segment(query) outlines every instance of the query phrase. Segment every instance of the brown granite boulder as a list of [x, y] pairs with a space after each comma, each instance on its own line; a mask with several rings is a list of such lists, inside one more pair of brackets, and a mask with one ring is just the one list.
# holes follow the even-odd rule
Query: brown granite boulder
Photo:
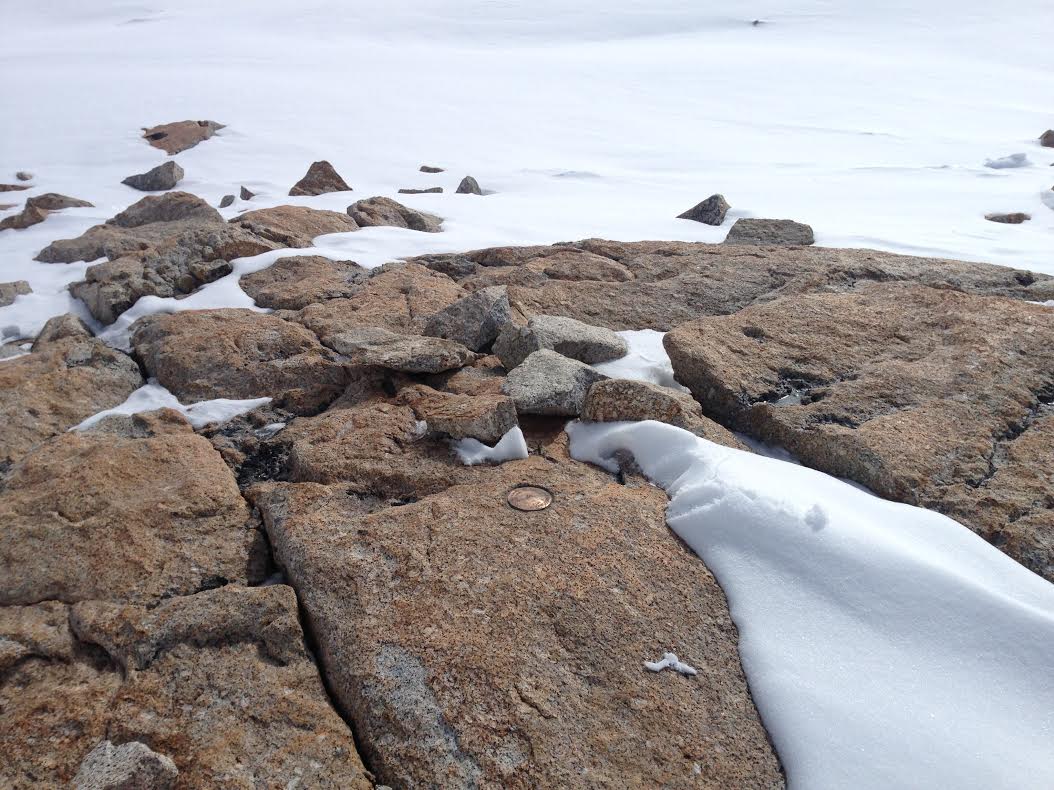
[[480, 393], [472, 395], [437, 391], [424, 385], [411, 385], [401, 389], [398, 394], [398, 401], [410, 406], [418, 420], [425, 422], [430, 432], [440, 433], [455, 439], [474, 438], [487, 444], [493, 444], [500, 440], [508, 431], [517, 426], [517, 417], [514, 402], [509, 398], [501, 395]]
[[398, 334], [379, 327], [359, 327], [326, 336], [325, 344], [358, 365], [374, 366], [397, 372], [416, 374], [435, 374], [462, 367], [476, 360], [477, 354], [458, 343], [440, 338]]
[[143, 135], [150, 145], [164, 151], [169, 155], [173, 155], [193, 147], [199, 143], [210, 138], [220, 129], [225, 128], [223, 124], [212, 121], [194, 121], [189, 120], [158, 125], [150, 128], [144, 128]]
[[9, 230], [23, 230], [44, 221], [50, 212], [40, 208], [26, 205], [20, 213], [5, 218], [0, 221], [0, 231]]
[[0, 283], [0, 307], [7, 306], [13, 304], [16, 298], [21, 295], [29, 295], [32, 291], [28, 281], [23, 280]]
[[359, 201], [348, 207], [347, 214], [361, 227], [390, 226], [425, 232], [434, 233], [442, 231], [442, 217], [409, 208], [389, 198], [381, 197], [374, 197]]
[[313, 163], [309, 168], [305, 176], [292, 187], [289, 192], [289, 196], [314, 196], [332, 192], [351, 191], [351, 188], [328, 161], [322, 160]]
[[95, 205], [87, 201], [56, 193], [46, 193], [27, 199], [26, 206], [38, 208], [47, 211], [57, 211], [69, 208], [92, 207]]
[[1039, 460], [1054, 394], [1054, 310], [1025, 302], [901, 284], [872, 284], [850, 293], [795, 296], [745, 309], [733, 315], [691, 321], [666, 335], [664, 342], [678, 380], [688, 386], [709, 416], [767, 442], [784, 447], [809, 466], [862, 483], [881, 496], [950, 513], [1038, 573], [1054, 580], [1054, 536], [1049, 525], [1054, 486], [1045, 472], [1019, 474], [1027, 465], [1050, 466]]
[[218, 309], [152, 315], [142, 318], [133, 325], [131, 341], [135, 353], [149, 373], [184, 403], [219, 398], [241, 399], [271, 397], [277, 405], [299, 414], [316, 413], [339, 395], [347, 383], [347, 372], [331, 351], [321, 346], [314, 335], [299, 325], [273, 316], [244, 309]]
[[336, 261], [320, 256], [295, 256], [278, 259], [268, 268], [242, 276], [239, 283], [243, 291], [251, 297], [258, 306], [277, 309], [299, 310], [311, 304], [337, 298], [346, 298], [356, 293], [367, 278], [367, 270], [352, 261]]
[[316, 237], [327, 234], [355, 231], [358, 227], [354, 220], [345, 214], [333, 211], [314, 209], [303, 206], [279, 206], [246, 212], [231, 220], [232, 224], [280, 246], [294, 248], [310, 247]]

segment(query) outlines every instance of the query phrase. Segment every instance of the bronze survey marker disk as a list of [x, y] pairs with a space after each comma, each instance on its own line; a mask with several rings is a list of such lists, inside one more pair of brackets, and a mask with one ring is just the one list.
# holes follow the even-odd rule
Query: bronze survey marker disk
[[551, 505], [553, 497], [548, 490], [535, 486], [525, 485], [514, 488], [510, 491], [507, 498], [508, 504], [515, 509], [522, 511], [537, 511], [546, 509]]

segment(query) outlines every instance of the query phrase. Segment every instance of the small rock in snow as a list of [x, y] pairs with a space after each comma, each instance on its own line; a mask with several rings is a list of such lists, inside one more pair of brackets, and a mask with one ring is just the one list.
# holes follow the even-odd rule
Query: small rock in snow
[[432, 187], [423, 189], [411, 188], [402, 188], [398, 190], [398, 193], [403, 194], [436, 194], [444, 192], [442, 187]]
[[233, 204], [235, 200], [235, 196], [231, 194], [223, 196], [219, 204], [219, 208], [224, 208], [228, 207]]
[[22, 280], [0, 283], [0, 307], [11, 305], [17, 296], [31, 294], [31, 289], [28, 281]]
[[693, 667], [685, 663], [681, 662], [676, 654], [670, 652], [666, 652], [661, 660], [656, 662], [644, 661], [645, 668], [653, 672], [659, 672], [665, 669], [669, 668], [681, 674], [689, 676], [693, 676], [697, 675], [697, 670]]
[[332, 192], [351, 191], [353, 190], [336, 171], [328, 161], [322, 160], [313, 163], [303, 178], [290, 189], [289, 196], [313, 196]]
[[1054, 148], [1054, 129], [1047, 129], [1039, 138], [1039, 142], [1041, 146]]
[[243, 186], [241, 186], [240, 191], [240, 199], [244, 201], [250, 200], [256, 195], [254, 193]]
[[722, 194], [714, 194], [677, 217], [715, 226], [722, 225], [730, 206]]
[[224, 128], [223, 124], [208, 120], [200, 121], [187, 120], [175, 122], [144, 129], [143, 137], [154, 147], [163, 150], [171, 156], [193, 147], [199, 143], [210, 138], [220, 129]]
[[[31, 172], [25, 171], [18, 171], [16, 174], [16, 179], [20, 181], [28, 181], [32, 180], [34, 176]], [[1048, 132], [1048, 134], [1054, 134], [1054, 132]]]
[[93, 203], [79, 199], [56, 193], [47, 193], [27, 199], [26, 206], [37, 208], [47, 211], [56, 211], [68, 208], [93, 207]]
[[986, 159], [984, 166], [993, 169], [1005, 169], [1025, 167], [1032, 164], [1025, 153], [1016, 153], [1008, 156], [995, 159]]
[[426, 165], [422, 165], [419, 169], [420, 172], [433, 174], [438, 173], [444, 172], [443, 168], [432, 166]]
[[184, 170], [174, 161], [169, 161], [152, 169], [145, 173], [133, 175], [124, 179], [122, 183], [140, 191], [162, 191], [174, 188], [184, 176]]
[[985, 215], [985, 219], [992, 222], [1007, 224], [1020, 224], [1031, 219], [1029, 214], [1021, 212], [1015, 212], [1011, 213], [990, 213]]
[[456, 190], [456, 194], [466, 194], [483, 195], [482, 191], [478, 183], [474, 177], [470, 176], [466, 176], [462, 180]]

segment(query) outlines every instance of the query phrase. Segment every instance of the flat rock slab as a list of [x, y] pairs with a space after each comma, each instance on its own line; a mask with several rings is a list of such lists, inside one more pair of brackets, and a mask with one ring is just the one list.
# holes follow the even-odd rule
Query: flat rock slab
[[410, 406], [418, 420], [425, 422], [430, 432], [436, 432], [455, 439], [474, 438], [487, 444], [495, 444], [510, 430], [517, 426], [517, 416], [514, 403], [510, 398], [496, 394], [466, 394], [436, 391], [424, 385], [413, 385], [401, 389], [398, 394], [398, 401]]
[[1054, 298], [1054, 277], [991, 265], [897, 255], [875, 251], [798, 247], [762, 247], [680, 242], [621, 242], [591, 240], [552, 246], [493, 248], [464, 253], [422, 256], [411, 260], [447, 275], [469, 290], [507, 284], [511, 305], [528, 317], [537, 314], [560, 315], [616, 330], [649, 328], [664, 331], [701, 316], [729, 314], [753, 304], [796, 293], [849, 291], [866, 282], [907, 281], [971, 292], [1041, 301]]
[[347, 382], [347, 371], [330, 350], [321, 346], [315, 336], [300, 325], [269, 315], [242, 309], [220, 309], [149, 315], [133, 324], [131, 340], [134, 351], [148, 372], [184, 403], [220, 398], [242, 399], [272, 397], [274, 404], [299, 414], [316, 413], [339, 396]]
[[815, 240], [812, 228], [808, 225], [790, 220], [780, 219], [767, 219], [741, 218], [734, 223], [725, 240], [725, 244], [762, 245], [812, 245]]
[[676, 377], [690, 388], [708, 416], [788, 450], [809, 466], [862, 483], [881, 496], [950, 513], [1038, 573], [1054, 580], [1054, 540], [1049, 528], [1054, 489], [1050, 477], [1031, 475], [1017, 482], [1001, 472], [1007, 464], [1039, 463], [1031, 439], [1049, 431], [1046, 420], [1054, 394], [1054, 310], [1016, 300], [984, 297], [917, 286], [872, 284], [853, 293], [798, 296], [752, 307], [731, 316], [701, 319], [677, 328], [664, 337]]
[[251, 297], [258, 306], [275, 309], [299, 310], [311, 304], [337, 298], [346, 298], [357, 292], [368, 278], [367, 270], [352, 261], [336, 261], [320, 256], [296, 256], [278, 259], [269, 267], [241, 277], [239, 283], [243, 291]]
[[[330, 705], [315, 664], [304, 647], [295, 594], [285, 585], [249, 588], [231, 586], [169, 600], [154, 608], [90, 601], [71, 606], [54, 602], [33, 606], [0, 608], [0, 641], [10, 648], [0, 681], [0, 784], [6, 787], [68, 787], [76, 775], [79, 787], [101, 787], [100, 745], [108, 740], [129, 752], [127, 744], [140, 743], [137, 777], [146, 763], [170, 760], [178, 772], [175, 787], [265, 787], [372, 788], [347, 727]], [[110, 755], [109, 769], [132, 768], [131, 755]], [[127, 787], [164, 787], [155, 782]]]
[[477, 354], [458, 343], [440, 338], [398, 334], [378, 327], [360, 327], [329, 335], [324, 343], [356, 364], [375, 366], [398, 372], [417, 374], [433, 374], [463, 367], [476, 360]]
[[193, 147], [199, 143], [210, 138], [220, 129], [224, 128], [223, 124], [208, 120], [198, 121], [189, 120], [164, 124], [144, 129], [143, 136], [151, 146], [164, 151], [171, 156]]
[[347, 213], [361, 227], [388, 226], [433, 233], [442, 231], [442, 217], [409, 208], [389, 198], [381, 197], [374, 197], [359, 201], [348, 207]]
[[286, 247], [301, 248], [312, 246], [314, 239], [322, 235], [355, 231], [359, 227], [352, 218], [339, 212], [317, 209], [301, 206], [280, 206], [271, 208], [249, 211], [229, 221], [233, 224], [256, 235]]
[[[471, 472], [471, 481], [413, 503], [377, 510], [339, 485], [269, 484], [253, 489], [278, 559], [296, 589], [318, 641], [324, 674], [379, 782], [394, 786], [613, 787], [781, 788], [782, 776], [747, 689], [736, 650], [737, 637], [722, 592], [703, 564], [669, 532], [664, 522], [665, 495], [649, 485], [620, 485], [607, 474], [576, 461], [534, 458]], [[510, 488], [526, 483], [545, 486], [554, 495], [551, 508], [531, 513], [516, 512], [505, 501]], [[642, 665], [671, 650], [700, 670], [697, 677], [648, 672]]]
[[628, 345], [624, 339], [609, 329], [589, 325], [576, 319], [560, 316], [536, 315], [529, 320], [527, 327], [506, 323], [494, 344], [493, 350], [507, 369], [513, 369], [536, 350], [547, 349], [588, 364], [594, 364], [621, 358], [628, 352]]
[[64, 433], [39, 446], [10, 469], [0, 496], [0, 575], [6, 580], [0, 591], [0, 605], [29, 604], [51, 599], [69, 602], [94, 599], [148, 604], [230, 581], [261, 581], [266, 569], [266, 548], [259, 533], [249, 525], [249, 513], [232, 475], [209, 441], [195, 434], [188, 423], [175, 412], [165, 411], [139, 418], [116, 418], [91, 431]]

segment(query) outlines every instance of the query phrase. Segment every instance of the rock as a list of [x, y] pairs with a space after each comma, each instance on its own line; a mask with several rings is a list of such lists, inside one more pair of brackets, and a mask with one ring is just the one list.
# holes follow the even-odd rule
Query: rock
[[144, 173], [130, 176], [122, 180], [122, 183], [140, 191], [161, 191], [173, 189], [184, 176], [184, 171], [175, 161], [171, 160]]
[[476, 360], [476, 354], [458, 343], [440, 338], [402, 335], [377, 327], [358, 327], [327, 336], [324, 343], [357, 364], [375, 366], [395, 371], [414, 374], [432, 374], [462, 367]]
[[143, 383], [138, 366], [126, 355], [89, 336], [69, 334], [80, 320], [70, 316], [51, 319], [33, 347], [33, 353], [0, 363], [0, 448], [0, 471], [44, 440], [65, 431], [98, 412], [118, 405]]
[[241, 200], [248, 201], [255, 197], [255, 193], [252, 192], [245, 187], [241, 185], [239, 195]]
[[141, 742], [134, 741], [117, 746], [107, 740], [102, 742], [86, 756], [73, 780], [73, 790], [168, 790], [174, 786], [179, 772], [172, 760], [166, 756], [155, 752]]
[[241, 277], [239, 284], [244, 292], [252, 298], [258, 306], [277, 309], [299, 310], [311, 304], [337, 298], [347, 298], [357, 292], [368, 279], [367, 270], [352, 261], [335, 261], [319, 256], [296, 256], [278, 259], [269, 267]]
[[723, 195], [719, 194], [714, 194], [677, 217], [715, 226], [721, 226], [730, 207]]
[[483, 288], [460, 299], [437, 312], [426, 322], [422, 333], [455, 341], [475, 351], [479, 351], [495, 340], [502, 327], [512, 319], [512, 315], [506, 287]]
[[325, 234], [355, 231], [358, 227], [354, 220], [342, 213], [299, 206], [280, 206], [247, 212], [231, 220], [232, 223], [258, 236], [286, 247], [301, 248], [312, 246], [315, 238]]
[[0, 193], [7, 192], [18, 191], [22, 191], [30, 189], [31, 185], [0, 184]]
[[500, 395], [506, 371], [496, 356], [491, 355], [482, 357], [469, 366], [428, 378], [428, 384], [434, 388], [455, 394], [472, 395]]
[[783, 296], [803, 293], [852, 291], [869, 282], [911, 282], [974, 293], [1041, 301], [1054, 299], [1054, 278], [1047, 275], [985, 264], [895, 255], [878, 251], [805, 247], [762, 247], [680, 242], [619, 242], [590, 240], [550, 246], [484, 249], [465, 253], [420, 256], [409, 261], [445, 274], [469, 291], [506, 284], [511, 306], [523, 315], [560, 315], [615, 330], [652, 329], [666, 331], [678, 325], [708, 315], [722, 315]]
[[701, 405], [686, 393], [647, 382], [624, 379], [610, 379], [597, 382], [590, 387], [581, 411], [581, 419], [591, 422], [606, 422], [656, 420], [682, 428], [710, 441], [740, 450], [749, 450], [747, 446], [720, 424], [703, 416]]
[[470, 395], [440, 392], [423, 385], [413, 385], [401, 389], [398, 394], [398, 402], [411, 406], [417, 419], [426, 423], [430, 431], [440, 433], [455, 439], [471, 437], [492, 445], [501, 439], [508, 431], [517, 426], [516, 407], [510, 398], [499, 395]]
[[509, 373], [503, 385], [503, 392], [514, 400], [518, 413], [564, 416], [576, 416], [580, 413], [588, 390], [594, 383], [607, 377], [585, 364], [547, 349], [542, 349], [531, 354], [524, 362]]
[[424, 165], [422, 165], [419, 169], [420, 172], [432, 174], [444, 172], [444, 169], [439, 167]]
[[32, 351], [40, 351], [47, 345], [66, 338], [88, 339], [93, 337], [92, 332], [82, 319], [71, 313], [66, 313], [49, 319], [45, 324], [40, 333], [34, 341], [32, 347]]
[[402, 188], [398, 190], [398, 193], [403, 194], [422, 194], [443, 193], [443, 187], [432, 187], [430, 188]]
[[459, 184], [456, 190], [456, 194], [467, 194], [482, 195], [481, 189], [476, 179], [471, 176], [465, 176]]
[[989, 221], [1006, 224], [1020, 224], [1031, 219], [1029, 214], [1021, 212], [1013, 213], [990, 213], [985, 215], [985, 219]]
[[707, 415], [771, 444], [786, 448], [806, 465], [859, 482], [883, 497], [949, 513], [999, 546], [1005, 531], [1015, 536], [1000, 547], [1039, 574], [1054, 580], [1054, 538], [1045, 502], [1054, 497], [1054, 480], [1024, 477], [1019, 483], [1000, 473], [1008, 464], [1018, 469], [1034, 434], [1049, 431], [1042, 426], [1054, 395], [1054, 310], [1024, 302], [900, 284], [872, 284], [850, 293], [795, 296], [748, 308], [734, 315], [689, 322], [666, 335], [664, 342], [678, 380], [690, 387]]
[[[562, 456], [509, 462], [498, 467], [465, 469], [465, 483], [397, 507], [381, 507], [348, 493], [347, 485], [268, 484], [249, 492], [262, 514], [278, 561], [295, 587], [316, 635], [327, 680], [378, 782], [397, 787], [782, 787], [783, 778], [747, 689], [736, 650], [736, 633], [721, 590], [703, 564], [666, 528], [664, 493], [648, 485], [620, 485], [602, 471]], [[526, 482], [544, 485], [555, 497], [549, 509], [525, 515], [505, 504], [509, 489]], [[701, 670], [697, 679], [647, 672], [641, 663], [672, 649]]]
[[351, 187], [345, 182], [328, 161], [323, 160], [314, 162], [309, 168], [305, 176], [292, 187], [289, 193], [290, 196], [313, 196], [328, 193], [346, 191], [351, 191]]
[[12, 229], [13, 230], [23, 230], [44, 221], [49, 213], [45, 210], [27, 205], [20, 213], [0, 220], [0, 231]]
[[30, 294], [32, 291], [28, 282], [24, 280], [0, 283], [0, 307], [7, 306], [13, 304], [17, 296]]
[[226, 208], [232, 205], [235, 201], [235, 197], [232, 193], [227, 195], [223, 196], [219, 204], [219, 208]]
[[57, 211], [69, 208], [94, 207], [93, 203], [57, 193], [46, 193], [26, 199], [26, 206], [41, 209], [45, 211]]
[[441, 231], [442, 219], [435, 215], [411, 209], [389, 198], [375, 197], [359, 201], [348, 207], [347, 212], [359, 227], [388, 226], [407, 228], [413, 230], [433, 233]]
[[210, 138], [220, 129], [225, 128], [223, 124], [212, 121], [191, 121], [174, 122], [144, 129], [143, 137], [154, 147], [163, 150], [171, 156], [193, 147], [199, 143]]
[[20, 181], [29, 181], [33, 179], [33, 174], [27, 171], [18, 171], [16, 174], [16, 179]]
[[627, 341], [609, 329], [589, 325], [574, 319], [558, 316], [536, 315], [530, 319], [527, 327], [520, 327], [510, 322], [505, 325], [494, 344], [494, 352], [501, 360], [503, 365], [510, 370], [518, 366], [531, 354], [540, 349], [553, 350], [564, 356], [590, 364], [608, 361], [624, 357], [628, 350]]
[[275, 405], [299, 414], [316, 413], [340, 394], [348, 381], [344, 366], [303, 327], [272, 316], [243, 309], [218, 309], [152, 315], [142, 318], [133, 325], [131, 340], [135, 352], [147, 371], [185, 404], [216, 398], [243, 399], [272, 396]]
[[733, 224], [725, 240], [725, 244], [760, 245], [812, 245], [815, 241], [811, 226], [789, 220], [741, 218]]
[[1044, 147], [1054, 147], [1054, 130], [1046, 130], [1039, 138], [1040, 145]]

